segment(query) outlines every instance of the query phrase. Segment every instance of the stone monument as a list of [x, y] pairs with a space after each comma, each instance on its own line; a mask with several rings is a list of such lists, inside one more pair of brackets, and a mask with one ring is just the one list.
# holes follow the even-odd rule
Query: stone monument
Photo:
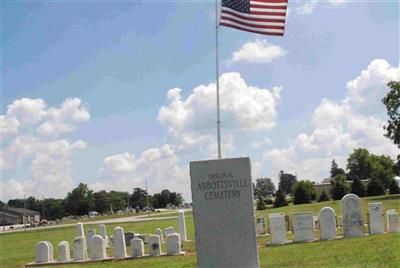
[[269, 228], [272, 239], [271, 244], [282, 244], [287, 242], [287, 230], [285, 216], [284, 214], [275, 213], [269, 215]]
[[342, 222], [344, 230], [344, 237], [351, 237], [364, 236], [364, 222], [361, 209], [361, 200], [357, 195], [353, 194], [348, 194], [343, 197], [341, 201], [342, 217]]
[[251, 268], [259, 266], [254, 218], [253, 197], [250, 163], [250, 158], [245, 158], [223, 159], [218, 160], [196, 161], [190, 163], [191, 188], [193, 204], [193, 211], [195, 227], [195, 239], [197, 254], [197, 264], [199, 268], [208, 267], [242, 267]]
[[368, 206], [368, 214], [369, 230], [370, 234], [380, 234], [384, 233], [384, 215], [381, 202], [376, 202], [378, 203], [369, 203]]
[[294, 242], [303, 242], [310, 241], [314, 240], [314, 221], [312, 212], [300, 212], [298, 213], [293, 213], [292, 223], [293, 225], [294, 238]]
[[319, 215], [320, 237], [321, 240], [326, 240], [335, 239], [336, 237], [336, 218], [335, 211], [330, 207], [323, 207], [320, 211]]

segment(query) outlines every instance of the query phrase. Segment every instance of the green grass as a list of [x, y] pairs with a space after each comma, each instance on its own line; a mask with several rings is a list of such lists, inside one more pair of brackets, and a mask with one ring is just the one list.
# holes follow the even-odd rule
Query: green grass
[[[280, 246], [266, 246], [266, 242], [270, 240], [270, 236], [263, 236], [258, 238], [259, 252], [261, 267], [386, 267], [399, 267], [400, 261], [400, 233], [365, 236], [361, 238], [354, 238], [308, 243], [291, 244]], [[19, 232], [0, 235], [1, 248], [0, 253], [0, 267], [21, 267], [25, 264], [34, 260], [36, 243], [41, 240], [48, 240], [53, 244], [55, 257], [57, 254], [57, 244], [64, 239], [71, 243], [75, 233], [75, 226], [56, 228], [39, 230], [27, 232]], [[186, 242], [183, 249], [187, 252], [186, 256], [159, 257], [131, 260], [96, 263], [81, 265], [65, 265], [56, 267], [182, 267], [196, 267], [195, 247], [194, 242]], [[125, 231], [133, 231], [137, 233], [153, 233], [156, 228], [164, 228], [170, 226], [178, 229], [178, 223], [176, 219], [162, 219], [164, 220], [111, 224], [107, 224], [107, 230], [110, 236], [113, 228], [117, 226], [123, 227]], [[315, 216], [323, 206], [332, 206], [340, 216], [340, 202], [328, 202], [291, 206], [275, 209], [269, 209], [256, 212], [257, 216], [262, 215], [267, 218], [269, 213], [284, 212], [289, 214], [301, 211], [313, 211]], [[382, 202], [385, 209], [400, 208], [400, 195], [369, 198], [363, 198], [363, 210], [365, 214], [368, 202]], [[191, 213], [187, 213], [186, 219], [188, 238], [194, 241], [194, 225]], [[85, 230], [92, 228], [98, 229], [97, 225], [85, 224]], [[341, 227], [337, 233], [342, 233]], [[112, 255], [111, 249], [108, 255]], [[128, 247], [128, 254], [131, 249]]]

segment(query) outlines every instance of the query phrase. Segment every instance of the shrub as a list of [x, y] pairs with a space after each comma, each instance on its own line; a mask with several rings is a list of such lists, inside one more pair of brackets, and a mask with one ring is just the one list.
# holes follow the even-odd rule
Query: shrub
[[257, 201], [256, 208], [258, 210], [262, 210], [266, 209], [266, 206], [264, 200], [261, 198], [260, 197]]
[[339, 200], [345, 195], [348, 193], [349, 193], [349, 186], [346, 180], [346, 176], [341, 174], [340, 174], [331, 179], [331, 183], [332, 187], [330, 191], [331, 193], [332, 198], [335, 200]]
[[351, 186], [351, 193], [355, 194], [360, 197], [364, 197], [365, 195], [365, 188], [361, 181], [358, 177], [355, 177]]
[[397, 181], [394, 179], [393, 179], [389, 187], [389, 193], [392, 194], [399, 194], [400, 192], [400, 188]]
[[383, 195], [385, 194], [384, 186], [383, 185], [380, 181], [380, 180], [375, 177], [374, 177], [370, 179], [367, 186], [367, 190], [368, 196], [372, 196]]
[[296, 182], [293, 188], [294, 198], [293, 203], [295, 204], [299, 204], [310, 203], [311, 201], [311, 197], [312, 191], [309, 186], [307, 181], [299, 181], [297, 182]]
[[326, 192], [324, 191], [326, 190], [323, 190], [318, 200], [318, 202], [329, 201], [329, 198]]
[[285, 197], [280, 189], [276, 192], [276, 199], [275, 197], [274, 207], [278, 207], [287, 206], [288, 204], [285, 198]]

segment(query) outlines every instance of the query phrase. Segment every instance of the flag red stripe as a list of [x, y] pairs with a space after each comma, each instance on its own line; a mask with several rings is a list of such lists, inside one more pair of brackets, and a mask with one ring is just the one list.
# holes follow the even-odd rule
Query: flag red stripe
[[239, 27], [240, 26], [234, 26], [229, 24], [223, 23], [221, 23], [219, 24], [227, 27], [235, 28], [236, 29], [245, 31], [250, 32], [261, 34], [266, 34], [271, 35], [282, 36], [285, 34], [283, 33], [270, 32], [264, 31], [251, 30]]
[[224, 10], [221, 15], [223, 16], [225, 13], [236, 17], [245, 20], [255, 21], [264, 22], [270, 22], [285, 23], [285, 20], [283, 19], [267, 19], [255, 18], [251, 18], [243, 16], [241, 16], [235, 13], [225, 10]]
[[270, 6], [262, 5], [250, 4], [250, 8], [254, 8], [269, 9], [275, 9], [282, 10], [288, 8], [285, 6]]
[[236, 23], [239, 24], [249, 27], [255, 28], [266, 29], [277, 29], [284, 30], [284, 26], [280, 26], [266, 25], [259, 25], [248, 23], [243, 22], [238, 20], [232, 19], [234, 18], [226, 17], [222, 16], [222, 19], [231, 21]]
[[249, 1], [252, 2], [256, 2], [271, 3], [288, 3], [288, 0], [255, 0], [253, 1]]
[[280, 13], [276, 12], [266, 12], [254, 11], [250, 11], [250, 14], [255, 15], [263, 15], [278, 16], [284, 16], [285, 18], [286, 14], [287, 13], [278, 12]]

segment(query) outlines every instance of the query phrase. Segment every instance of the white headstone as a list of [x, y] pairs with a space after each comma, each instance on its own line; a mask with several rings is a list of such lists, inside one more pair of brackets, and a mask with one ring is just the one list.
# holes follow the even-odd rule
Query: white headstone
[[179, 233], [182, 241], [187, 241], [186, 227], [185, 218], [185, 214], [183, 210], [180, 210], [178, 213], [179, 229]]
[[165, 236], [166, 236], [170, 234], [176, 233], [174, 227], [168, 227], [164, 229]]
[[180, 235], [178, 234], [171, 234], [166, 237], [167, 251], [167, 255], [175, 255], [180, 253], [181, 251], [181, 244]]
[[45, 241], [49, 246], [49, 257], [50, 261], [51, 261], [55, 260], [53, 258], [53, 246], [49, 241]]
[[284, 214], [270, 214], [269, 217], [269, 226], [270, 232], [272, 239], [271, 243], [274, 244], [279, 244], [286, 243], [287, 241], [287, 230], [285, 216]]
[[190, 162], [191, 187], [195, 228], [195, 236], [197, 256], [197, 264], [199, 268], [208, 267], [243, 267], [250, 268], [259, 266], [254, 218], [253, 195], [250, 164], [250, 158], [242, 158], [226, 159]]
[[86, 260], [87, 258], [87, 248], [86, 241], [85, 237], [76, 237], [73, 241], [73, 258], [75, 261], [79, 261]]
[[107, 248], [108, 246], [109, 248], [109, 237], [107, 235], [106, 226], [104, 224], [100, 224], [99, 227], [99, 234], [104, 240]]
[[48, 243], [46, 242], [48, 241], [41, 241], [36, 244], [36, 255], [35, 262], [38, 263], [46, 263], [51, 261], [50, 256], [50, 248]]
[[87, 244], [89, 248], [91, 247], [90, 243], [91, 239], [95, 234], [96, 236], [96, 230], [94, 229], [89, 229], [87, 232], [87, 238], [86, 236], [87, 240]]
[[70, 255], [69, 242], [65, 241], [61, 241], [58, 245], [58, 261], [70, 261]]
[[136, 258], [137, 257], [142, 257], [144, 254], [144, 244], [142, 239], [138, 238], [135, 238], [130, 241], [131, 245], [131, 251], [132, 257]]
[[325, 240], [334, 239], [336, 238], [336, 218], [335, 211], [330, 207], [322, 207], [319, 214], [319, 218], [320, 236], [321, 240]]
[[149, 256], [159, 256], [161, 253], [161, 246], [160, 239], [158, 235], [151, 235], [153, 236], [149, 236], [148, 240]]
[[103, 238], [99, 235], [93, 235], [95, 236], [91, 237], [89, 245], [90, 245], [91, 255], [91, 259], [94, 260], [101, 260], [107, 258], [107, 254], [105, 242]]
[[389, 219], [389, 214], [394, 213], [396, 213], [396, 210], [394, 209], [390, 209], [386, 211], [386, 217], [387, 231], [390, 232]]
[[258, 217], [256, 221], [257, 225], [257, 233], [260, 234], [265, 234], [265, 224], [264, 217], [259, 217], [259, 219]]
[[76, 225], [77, 230], [76, 237], [85, 237], [85, 235], [83, 225], [81, 222], [78, 222]]
[[342, 215], [342, 222], [344, 230], [344, 236], [347, 237], [364, 236], [364, 222], [362, 214], [361, 205], [361, 199], [357, 195], [353, 194], [348, 194], [343, 197], [341, 201]]
[[294, 242], [302, 242], [314, 240], [314, 221], [312, 212], [301, 212], [297, 213], [293, 213], [292, 223], [293, 225], [294, 238]]
[[115, 227], [113, 232], [114, 244], [114, 252], [115, 258], [126, 258], [126, 249], [125, 238], [123, 228], [119, 227]]
[[165, 242], [164, 241], [163, 237], [163, 233], [161, 229], [159, 228], [157, 228], [155, 232], [155, 234], [159, 236], [160, 238], [161, 243]]
[[376, 202], [378, 203], [369, 203], [368, 206], [369, 227], [370, 234], [380, 234], [384, 233], [384, 216], [383, 212], [382, 203], [380, 202]]
[[393, 214], [393, 212], [388, 214], [389, 222], [389, 232], [394, 233], [400, 232], [400, 217], [399, 213], [395, 212]]

